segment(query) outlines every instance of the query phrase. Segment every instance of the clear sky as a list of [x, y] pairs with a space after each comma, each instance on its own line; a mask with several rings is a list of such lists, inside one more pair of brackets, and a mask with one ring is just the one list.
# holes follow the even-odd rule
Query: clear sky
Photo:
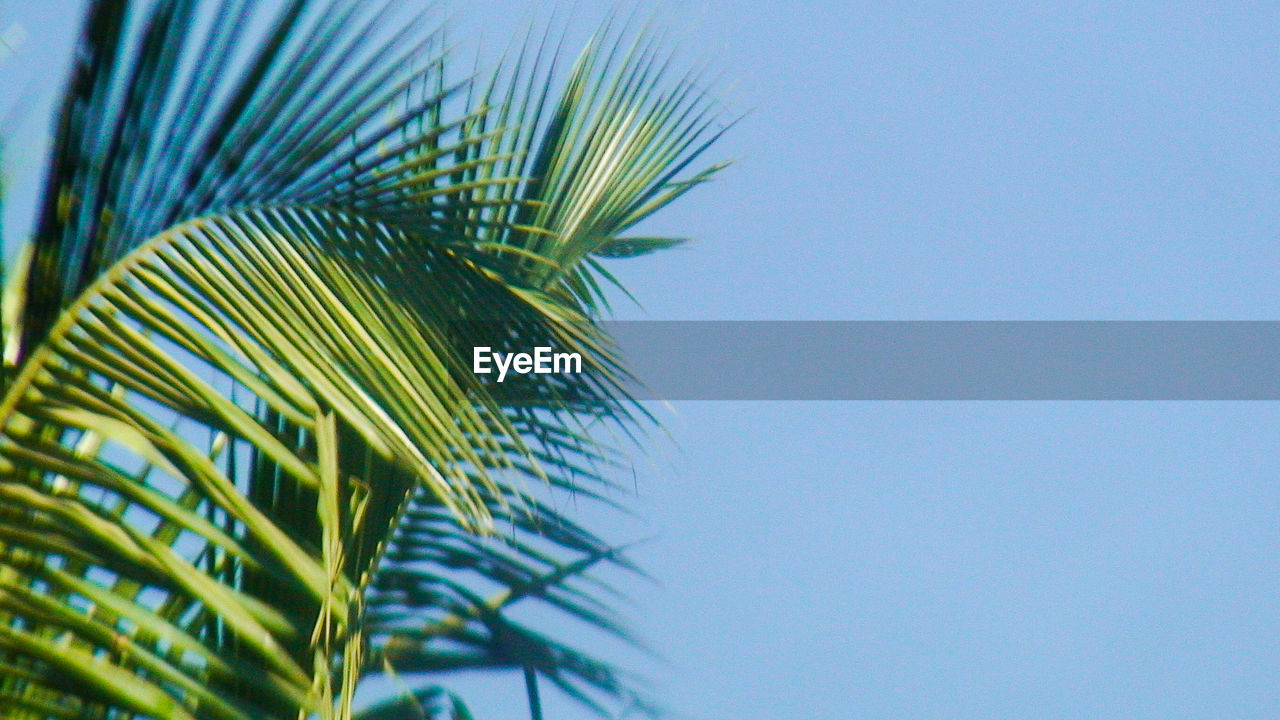
[[[636, 469], [644, 524], [617, 524], [614, 540], [657, 537], [633, 552], [660, 584], [621, 581], [635, 600], [625, 611], [666, 664], [637, 661], [673, 710], [694, 720], [805, 718], [1275, 718], [1280, 714], [1280, 412], [1275, 403], [952, 403], [677, 403], [666, 419], [680, 449], [662, 446]], [[731, 108], [752, 112], [711, 154], [741, 161], [653, 224], [700, 240], [687, 248], [614, 265], [646, 309], [622, 308], [621, 317], [665, 319], [1280, 319], [1280, 6], [1266, 3], [802, 3], [761, 1], [671, 4], [664, 12], [692, 55], [711, 55], [734, 84], [722, 93]], [[0, 14], [27, 24], [29, 53], [0, 67], [10, 93], [15, 62], [63, 62], [76, 2], [40, 9], [11, 1]], [[499, 45], [535, 4], [515, 1], [453, 5], [463, 33], [487, 23], [486, 46]], [[521, 717], [519, 678], [498, 681], [511, 693], [468, 694], [482, 717]], [[547, 718], [574, 720], [588, 714], [552, 698]], [[598, 11], [579, 7], [579, 25], [589, 28]]]

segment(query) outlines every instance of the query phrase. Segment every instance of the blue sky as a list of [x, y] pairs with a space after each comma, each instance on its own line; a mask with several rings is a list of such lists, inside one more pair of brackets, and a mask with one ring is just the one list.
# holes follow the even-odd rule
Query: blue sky
[[[688, 718], [1268, 718], [1280, 716], [1280, 409], [1273, 403], [952, 403], [679, 403], [663, 414], [679, 447], [661, 443], [636, 467], [643, 523], [616, 523], [618, 541], [655, 536], [633, 552], [659, 583], [620, 581], [635, 599], [627, 613], [665, 663], [634, 659], [672, 709]], [[760, 3], [703, 2], [662, 11], [691, 57], [710, 54], [728, 78], [720, 91], [731, 109], [751, 111], [711, 155], [740, 161], [651, 225], [699, 240], [686, 248], [614, 265], [645, 309], [620, 306], [620, 317], [664, 319], [1280, 319], [1280, 73], [1276, 72], [1280, 8], [1266, 4], [1150, 3]], [[64, 60], [75, 2], [48, 9], [7, 2], [0, 17], [22, 19], [30, 36], [22, 57], [43, 75]], [[499, 46], [535, 3], [453, 4], [463, 33], [488, 22], [485, 46]], [[520, 717], [521, 682], [516, 676], [468, 695], [483, 717]], [[587, 714], [552, 698], [547, 717], [573, 719]], [[7, 103], [20, 73], [11, 60], [1, 67]], [[581, 6], [575, 27], [590, 28], [598, 12]]]

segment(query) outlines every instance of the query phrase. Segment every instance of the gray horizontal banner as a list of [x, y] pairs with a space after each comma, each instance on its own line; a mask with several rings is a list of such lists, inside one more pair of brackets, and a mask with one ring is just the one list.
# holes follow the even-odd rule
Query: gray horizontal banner
[[644, 386], [633, 389], [638, 399], [697, 400], [1280, 400], [1280, 321], [687, 321], [605, 322], [606, 330], [617, 340], [627, 364]]

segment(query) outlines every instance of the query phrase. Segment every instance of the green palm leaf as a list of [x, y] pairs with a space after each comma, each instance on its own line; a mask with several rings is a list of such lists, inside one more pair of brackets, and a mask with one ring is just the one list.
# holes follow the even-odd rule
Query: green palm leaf
[[[718, 131], [692, 76], [664, 90], [665, 59], [644, 41], [629, 48], [605, 31], [575, 64], [559, 97], [549, 92], [553, 52], [530, 44], [480, 92], [448, 81], [441, 38], [423, 13], [396, 24], [401, 4], [287, 0], [271, 15], [256, 2], [94, 0], [64, 103], [29, 268], [11, 282], [5, 298], [6, 384], [0, 420], [0, 717], [212, 718], [351, 717], [355, 685], [371, 675], [425, 676], [424, 690], [370, 707], [361, 717], [470, 715], [435, 684], [443, 671], [506, 668], [524, 672], [536, 715], [538, 676], [598, 710], [604, 696], [647, 708], [615, 667], [512, 619], [510, 607], [532, 601], [622, 638], [629, 637], [590, 571], [603, 563], [634, 571], [625, 555], [528, 492], [537, 485], [609, 503], [609, 471], [623, 459], [597, 442], [601, 427], [631, 432], [644, 412], [628, 399], [621, 359], [595, 322], [607, 273], [594, 258], [642, 254], [678, 241], [625, 235], [635, 224], [715, 171], [678, 177]], [[583, 357], [582, 374], [514, 376], [501, 384], [471, 373], [471, 348], [484, 345], [505, 353], [545, 345]]]
[[[133, 670], [131, 683], [105, 682], [106, 699], [144, 714], [156, 714], [159, 694], [220, 717], [284, 716], [304, 696], [316, 711], [332, 688], [309, 685], [342, 644], [363, 643], [359, 599], [404, 504], [417, 487], [437, 502], [463, 533], [487, 525], [499, 485], [494, 473], [522, 457], [529, 473], [543, 465], [467, 365], [464, 348], [495, 338], [452, 336], [446, 321], [468, 307], [503, 307], [518, 327], [540, 326], [562, 346], [581, 353], [600, 376], [606, 372], [597, 354], [485, 271], [438, 248], [329, 211], [265, 207], [183, 223], [135, 250], [82, 294], [25, 364], [1, 409], [0, 494], [11, 501], [0, 522], [6, 540], [0, 570], [10, 622], [0, 642], [16, 666], [74, 671], [85, 657], [119, 656], [115, 664]], [[272, 468], [271, 495], [237, 480], [236, 456], [251, 449]], [[102, 699], [19, 682], [11, 691], [73, 705]], [[67, 587], [86, 580], [111, 589], [114, 611]], [[249, 700], [244, 708], [217, 706], [222, 686]], [[92, 549], [73, 563], [55, 551], [61, 547]], [[166, 637], [181, 637], [192, 649], [176, 655]], [[30, 612], [38, 599], [41, 609], [61, 608], [58, 617]]]
[[[442, 34], [431, 30], [431, 14], [404, 12], [402, 3], [287, 0], [278, 6], [242, 0], [215, 3], [196, 0], [93, 0], [63, 105], [36, 236], [36, 257], [24, 345], [34, 348], [67, 303], [136, 244], [181, 221], [220, 210], [272, 202], [359, 207], [367, 214], [415, 208], [419, 223], [431, 223], [423, 203], [448, 184], [435, 172], [441, 148], [451, 148], [450, 126], [439, 122], [443, 105], [461, 89], [444, 85]], [[372, 41], [387, 24], [401, 28], [382, 42]], [[249, 28], [265, 27], [256, 37]]]

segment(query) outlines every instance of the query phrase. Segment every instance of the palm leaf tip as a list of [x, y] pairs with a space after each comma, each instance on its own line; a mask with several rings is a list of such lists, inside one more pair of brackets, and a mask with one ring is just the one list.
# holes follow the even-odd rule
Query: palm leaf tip
[[[499, 170], [521, 176], [524, 182], [501, 189], [497, 197], [510, 204], [497, 212], [508, 223], [492, 237], [487, 253], [500, 257], [508, 246], [519, 253], [505, 259], [513, 276], [540, 288], [556, 288], [589, 309], [606, 304], [597, 275], [598, 267], [582, 261], [590, 256], [627, 257], [677, 245], [683, 240], [671, 238], [627, 237], [623, 234], [695, 186], [712, 178], [724, 165], [714, 165], [685, 177], [685, 172], [728, 127], [719, 122], [720, 105], [703, 89], [699, 73], [689, 73], [671, 83], [673, 57], [659, 50], [654, 37], [643, 33], [631, 40], [606, 27], [574, 62], [558, 98], [550, 95], [547, 84], [535, 82], [546, 71], [543, 53], [521, 52], [510, 65], [501, 68], [477, 103], [495, 106], [496, 117], [521, 129], [493, 141], [492, 151], [509, 153], [512, 159]], [[481, 133], [487, 126], [477, 122], [468, 131]], [[605, 273], [599, 273], [606, 282], [615, 282]]]

